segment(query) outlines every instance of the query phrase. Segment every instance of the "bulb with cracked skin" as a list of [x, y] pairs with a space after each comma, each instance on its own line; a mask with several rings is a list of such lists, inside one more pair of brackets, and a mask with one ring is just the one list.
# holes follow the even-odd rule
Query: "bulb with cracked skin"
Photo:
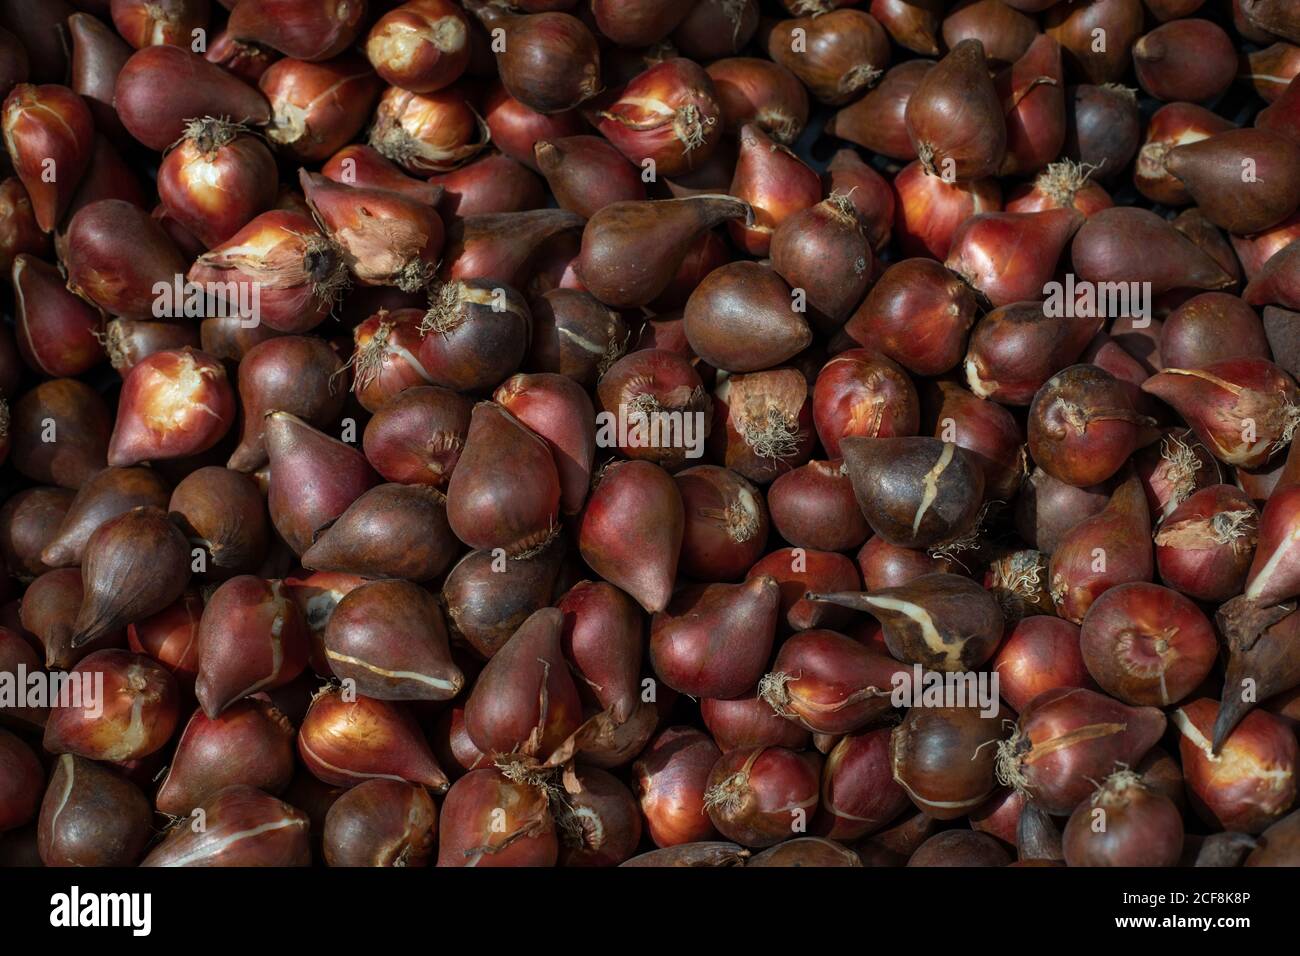
[[137, 364], [131, 371], [123, 385], [115, 426], [108, 450], [108, 465], [124, 467], [147, 461], [187, 457], [207, 450], [217, 443], [232, 426], [235, 415], [235, 397], [224, 366], [211, 356], [188, 347], [155, 353]]

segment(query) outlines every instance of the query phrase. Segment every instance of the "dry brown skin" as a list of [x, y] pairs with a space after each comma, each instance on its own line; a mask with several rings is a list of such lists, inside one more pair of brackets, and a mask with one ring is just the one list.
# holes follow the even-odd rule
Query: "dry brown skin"
[[[1278, 138], [1295, 133], [1299, 32], [1285, 0], [1242, 0], [1234, 17], [1195, 0], [0, 0], [0, 276], [15, 262], [15, 325], [0, 326], [0, 669], [94, 667], [99, 654], [111, 690], [105, 715], [0, 703], [0, 862], [692, 867], [1296, 862], [1295, 774], [1300, 713], [1300, 155]], [[954, 716], [949, 699], [895, 704], [895, 684], [927, 671], [955, 696], [984, 676], [1018, 718]], [[259, 315], [154, 315], [157, 282], [259, 294]], [[1047, 281], [1136, 283], [1151, 294], [1148, 316], [1092, 314], [1109, 293], [1052, 295]], [[1239, 84], [1220, 98], [1153, 101], [1146, 91]], [[1168, 39], [1224, 30], [1234, 55]], [[155, 822], [205, 809], [207, 832]], [[43, 836], [39, 797], [68, 799]], [[617, 425], [660, 421], [649, 448]], [[188, 48], [188, 30], [215, 29], [204, 54]], [[143, 505], [151, 526], [115, 533]], [[1092, 810], [1111, 816], [1105, 840], [1093, 834]]]

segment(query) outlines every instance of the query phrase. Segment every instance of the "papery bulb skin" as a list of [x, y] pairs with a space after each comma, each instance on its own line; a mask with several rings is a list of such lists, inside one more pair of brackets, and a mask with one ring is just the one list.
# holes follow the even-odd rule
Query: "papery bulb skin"
[[455, 564], [443, 582], [442, 598], [451, 628], [484, 658], [489, 658], [501, 648], [528, 617], [552, 602], [565, 553], [563, 541], [556, 541], [531, 558], [503, 561], [499, 552], [473, 550]]
[[593, 136], [574, 136], [553, 140], [539, 140], [534, 146], [535, 160], [561, 207], [575, 212], [587, 219], [612, 202], [646, 200], [645, 187], [637, 170], [605, 139]]
[[1083, 656], [1091, 675], [1107, 693], [1132, 705], [1170, 706], [1195, 690], [1210, 672], [1217, 658], [1218, 642], [1211, 624], [1190, 599], [1164, 587], [1144, 582], [1130, 582], [1105, 591], [1090, 607], [1082, 622], [1081, 643]]
[[367, 285], [394, 285], [406, 292], [422, 291], [434, 277], [444, 239], [443, 223], [435, 210], [417, 200], [387, 190], [337, 184], [325, 177], [300, 170], [300, 179], [308, 204], [331, 238], [343, 250], [350, 271], [360, 283]]
[[195, 829], [188, 820], [179, 821], [162, 842], [149, 853], [140, 865], [148, 867], [192, 866], [267, 867], [309, 866], [311, 862], [309, 833], [310, 821], [305, 813], [251, 786], [237, 785], [223, 789], [208, 799], [202, 806], [205, 827]]
[[94, 121], [87, 103], [70, 89], [56, 85], [36, 86], [22, 82], [5, 97], [0, 118], [5, 144], [18, 176], [30, 197], [37, 223], [44, 232], [53, 232], [67, 210], [91, 159]]
[[808, 121], [809, 106], [807, 89], [788, 69], [770, 61], [754, 57], [730, 57], [709, 63], [706, 70], [714, 84], [727, 133], [735, 136], [746, 123], [754, 123], [777, 142], [788, 146], [795, 142]]
[[124, 383], [116, 423], [108, 452], [108, 463], [114, 467], [126, 467], [145, 461], [186, 457], [206, 451], [219, 441], [234, 423], [235, 398], [224, 366], [216, 359], [191, 349], [155, 353], [134, 367]]
[[239, 699], [286, 685], [307, 667], [308, 630], [300, 609], [281, 581], [266, 581], [250, 575], [240, 575], [222, 584], [207, 601], [199, 630], [199, 669], [195, 693], [208, 719], [215, 719]]
[[827, 453], [835, 457], [842, 457], [842, 442], [849, 437], [889, 438], [916, 434], [920, 427], [920, 404], [914, 385], [904, 371], [895, 363], [867, 349], [850, 349], [835, 356], [818, 372], [813, 391], [813, 415], [819, 439]]
[[1018, 492], [1026, 471], [1024, 436], [1016, 419], [1004, 406], [990, 400], [980, 398], [953, 382], [939, 382], [937, 387], [929, 387], [923, 401], [926, 422], [934, 422], [934, 436], [941, 438], [948, 437], [974, 457], [984, 475], [985, 501], [1009, 501]]
[[1125, 765], [1134, 767], [1164, 733], [1167, 723], [1164, 713], [1153, 707], [1130, 707], [1089, 689], [1061, 688], [1040, 693], [1021, 714], [1010, 738], [998, 745], [998, 780], [1024, 793], [1029, 802], [1055, 816], [1071, 813], [1095, 788], [1092, 780], [1101, 779]]
[[509, 780], [496, 769], [483, 769], [470, 772], [455, 783], [442, 804], [439, 823], [440, 830], [437, 867], [553, 867], [558, 859], [559, 845], [547, 792], [542, 788]]
[[463, 217], [535, 210], [545, 206], [545, 183], [528, 167], [511, 157], [503, 154], [489, 153], [455, 170], [430, 177], [428, 185], [441, 187], [443, 191], [437, 210], [448, 226]]
[[721, 110], [712, 81], [702, 67], [690, 60], [674, 58], [655, 64], [630, 82], [615, 101], [596, 113], [595, 127], [632, 163], [640, 168], [651, 162], [658, 176], [680, 177], [704, 164], [716, 149], [722, 137]]
[[873, 257], [870, 245], [850, 196], [833, 192], [829, 198], [792, 214], [778, 226], [772, 235], [770, 251], [774, 270], [794, 288], [804, 289], [808, 298], [808, 305], [831, 326], [839, 326], [860, 302], [871, 284]]
[[1265, 328], [1256, 312], [1235, 295], [1217, 292], [1206, 292], [1189, 299], [1168, 315], [1160, 329], [1159, 344], [1162, 367], [1188, 369], [1200, 368], [1225, 359], [1243, 357], [1270, 360], [1271, 354]]
[[155, 801], [158, 811], [180, 817], [185, 817], [224, 787], [240, 784], [252, 786], [271, 794], [282, 794], [293, 777], [295, 729], [288, 718], [267, 701], [257, 696], [236, 703], [217, 719], [208, 718], [201, 710], [195, 712], [182, 730], [172, 762], [161, 782]]
[[957, 819], [984, 804], [995, 788], [996, 746], [1004, 734], [1005, 713], [996, 704], [987, 710], [976, 705], [912, 707], [901, 724], [892, 731], [889, 749], [893, 780], [900, 785], [914, 805], [922, 812], [939, 819]]
[[1296, 508], [1300, 501], [1300, 488], [1288, 482], [1275, 490], [1269, 497], [1259, 518], [1256, 550], [1247, 575], [1244, 597], [1257, 607], [1267, 607], [1291, 598], [1300, 590], [1300, 578], [1296, 562]]
[[1051, 377], [1077, 361], [1102, 324], [1100, 317], [1086, 315], [1057, 318], [1038, 302], [1022, 302], [992, 310], [976, 323], [968, 341], [964, 368], [967, 385], [976, 396], [1011, 405], [1028, 405]]
[[708, 735], [692, 727], [668, 727], [657, 735], [633, 766], [637, 798], [646, 821], [648, 834], [658, 848], [693, 844], [718, 835], [704, 808], [704, 796], [710, 772], [722, 753]]
[[1209, 255], [1165, 220], [1147, 209], [1126, 206], [1102, 210], [1087, 219], [1075, 234], [1070, 251], [1077, 278], [1092, 283], [1132, 281], [1150, 283], [1152, 295], [1158, 295], [1175, 288], [1218, 289], [1232, 284], [1232, 277]]
[[273, 210], [256, 217], [228, 241], [203, 253], [185, 275], [189, 283], [234, 283], [239, 303], [252, 302], [256, 293], [262, 323], [276, 332], [299, 334], [318, 326], [328, 315], [349, 281], [343, 253], [308, 216], [299, 212]]
[[[303, 162], [319, 162], [329, 158], [355, 138], [365, 125], [383, 89], [383, 84], [365, 60], [351, 52], [326, 62], [316, 63], [289, 58], [272, 63], [258, 79], [258, 87], [269, 103], [271, 117], [266, 125], [266, 138], [279, 150]], [[357, 182], [361, 184], [361, 169], [358, 165]]]
[[329, 866], [368, 866], [425, 867], [433, 857], [437, 831], [437, 808], [425, 788], [400, 781], [377, 779], [364, 782], [343, 794], [330, 808], [326, 816], [323, 837], [325, 862]]
[[2, 832], [23, 826], [36, 816], [42, 801], [42, 787], [44, 783], [44, 769], [33, 751], [22, 739], [6, 730], [0, 728], [0, 767], [6, 771], [0, 783], [0, 827]]
[[890, 732], [886, 727], [842, 737], [828, 754], [823, 768], [819, 813], [813, 827], [815, 831], [837, 840], [854, 840], [875, 832], [900, 815], [909, 805], [907, 794], [893, 778], [889, 758]]
[[1150, 581], [1153, 571], [1149, 512], [1138, 478], [1130, 477], [1117, 487], [1103, 511], [1078, 523], [1061, 538], [1052, 554], [1049, 569], [1050, 590], [1058, 615], [1077, 624], [1081, 622], [1088, 609], [1098, 596], [1114, 586], [1133, 581]]
[[560, 863], [566, 867], [618, 865], [635, 853], [641, 837], [641, 819], [637, 804], [628, 788], [616, 777], [598, 768], [582, 768], [563, 775], [564, 803], [557, 808], [556, 816], [561, 838]]
[[1002, 699], [1017, 712], [1023, 711], [1034, 698], [1045, 691], [1065, 687], [1092, 687], [1093, 683], [1082, 656], [1079, 627], [1065, 620], [1047, 615], [1033, 615], [1023, 619], [1011, 630], [993, 660], [992, 667], [1000, 677], [999, 686]]
[[[79, 380], [64, 378], [45, 381], [21, 395], [8, 410], [5, 433], [8, 455], [17, 471], [36, 482], [76, 490], [105, 466], [108, 442], [112, 428], [108, 406], [96, 391]], [[50, 435], [56, 436], [58, 441], [43, 440]]]
[[1138, 82], [1145, 91], [1160, 100], [1198, 102], [1208, 100], [1220, 94], [1230, 86], [1236, 71], [1237, 57], [1233, 44], [1227, 33], [1215, 23], [1200, 19], [1180, 19], [1161, 25], [1138, 39], [1131, 49]]
[[[1063, 831], [1063, 847], [1067, 864], [1071, 866], [1176, 866], [1180, 860], [1184, 838], [1184, 825], [1177, 806], [1166, 796], [1145, 785], [1136, 773], [1120, 770], [1106, 778], [1094, 794], [1076, 808]], [[1106, 822], [1100, 830], [1091, 824], [1099, 818]]]
[[0, 270], [7, 272], [11, 268], [16, 255], [25, 253], [29, 255], [40, 256], [47, 255], [51, 247], [50, 237], [40, 229], [30, 197], [18, 177], [10, 176], [0, 181]]
[[420, 321], [420, 330], [424, 333], [418, 349], [418, 369], [431, 384], [462, 392], [487, 393], [520, 367], [528, 348], [532, 327], [532, 311], [517, 290], [496, 281], [485, 279], [444, 281], [431, 289], [429, 308]]
[[826, 132], [902, 162], [917, 160], [917, 151], [910, 138], [905, 121], [906, 105], [923, 77], [935, 65], [934, 61], [917, 59], [902, 62], [889, 69], [880, 82], [860, 99], [844, 107], [827, 121]]
[[819, 802], [820, 786], [818, 761], [814, 757], [775, 747], [760, 747], [723, 754], [710, 774], [704, 803], [711, 819], [722, 835], [751, 847], [768, 847], [780, 842], [790, 836], [797, 821], [815, 813]]
[[456, 281], [484, 283], [483, 276], [492, 276], [508, 285], [522, 287], [542, 250], [558, 237], [575, 231], [583, 226], [582, 217], [563, 209], [536, 209], [518, 212], [459, 217], [450, 227], [439, 277], [445, 283]]
[[94, 761], [72, 754], [63, 754], [56, 760], [41, 808], [37, 833], [41, 861], [47, 866], [131, 866], [137, 863], [149, 841], [152, 830], [152, 810], [146, 797], [134, 784]]
[[897, 234], [902, 252], [910, 257], [946, 258], [952, 250], [953, 241], [958, 229], [974, 215], [1001, 211], [1003, 207], [1003, 191], [998, 179], [987, 177], [965, 181], [947, 179], [929, 174], [921, 162], [917, 160], [909, 163], [897, 174], [890, 185], [894, 194], [893, 230]]
[[458, 90], [448, 89], [428, 94], [418, 94], [395, 87], [389, 87], [380, 98], [368, 139], [369, 145], [414, 176], [451, 171], [474, 157], [486, 147], [490, 136], [485, 124]]
[[997, 174], [1005, 156], [1007, 132], [1001, 103], [988, 72], [983, 45], [977, 40], [963, 40], [935, 67], [924, 76], [908, 101], [906, 116], [908, 134], [926, 172], [949, 181], [974, 179]]
[[51, 669], [68, 670], [85, 657], [98, 650], [121, 647], [122, 641], [121, 629], [109, 630], [97, 639], [76, 647], [72, 645], [73, 627], [85, 596], [78, 568], [61, 568], [43, 573], [29, 584], [17, 609], [17, 617], [22, 629], [35, 637], [46, 667]]
[[[134, 367], [148, 357], [160, 351], [191, 349], [202, 350], [202, 336], [199, 328], [172, 323], [123, 319], [113, 319], [106, 324], [103, 334], [105, 340], [100, 349], [107, 352], [110, 364], [124, 380]], [[208, 352], [215, 358], [222, 358], [226, 356]], [[234, 322], [238, 324], [240, 320], [236, 318]]]
[[382, 701], [354, 694], [346, 697], [339, 688], [325, 687], [316, 695], [299, 729], [298, 753], [308, 770], [322, 782], [348, 788], [372, 778], [396, 778], [425, 786], [437, 795], [446, 792], [449, 782], [430, 750], [419, 725], [401, 703]]
[[1197, 104], [1176, 102], [1163, 106], [1153, 114], [1145, 130], [1132, 173], [1133, 183], [1141, 194], [1151, 201], [1172, 205], [1184, 205], [1192, 201], [1185, 185], [1166, 167], [1165, 161], [1174, 149], [1197, 142], [1234, 128], [1234, 123]]
[[1142, 390], [1167, 402], [1182, 414], [1201, 440], [1221, 462], [1247, 468], [1260, 467], [1282, 446], [1288, 442], [1296, 421], [1297, 385], [1288, 373], [1264, 359], [1238, 358], [1218, 362], [1196, 369], [1165, 368], [1142, 384]]
[[1033, 212], [1056, 208], [1074, 208], [1086, 217], [1115, 204], [1103, 187], [1091, 179], [1097, 170], [1069, 159], [1048, 163], [1031, 185], [1027, 184], [1014, 189], [1008, 199], [1006, 207], [1008, 212]]
[[425, 182], [408, 175], [372, 147], [355, 143], [346, 146], [334, 153], [321, 168], [321, 175], [334, 182], [346, 185], [354, 185], [372, 189], [384, 189], [395, 192], [428, 205], [438, 206], [444, 194], [434, 182]]
[[[1044, 19], [1045, 32], [1061, 44], [1067, 64], [1075, 75], [1080, 74], [1093, 84], [1115, 83], [1122, 80], [1131, 63], [1130, 50], [1144, 28], [1145, 11], [1140, 0], [1095, 0], [1086, 5], [1057, 4], [1048, 10]], [[1103, 49], [1097, 49], [1096, 30], [1102, 30], [1107, 39]]]
[[580, 512], [589, 490], [596, 449], [595, 411], [586, 392], [571, 379], [555, 373], [516, 374], [500, 384], [494, 394], [494, 400], [545, 440], [554, 457], [561, 487], [561, 506], [566, 515]]
[[1159, 437], [1152, 420], [1134, 410], [1128, 393], [1114, 376], [1094, 365], [1075, 365], [1056, 374], [1037, 392], [1029, 411], [1028, 446], [1030, 455], [1048, 474], [1071, 485], [1085, 487], [1101, 483], [1115, 474], [1135, 451]]
[[186, 259], [160, 225], [142, 209], [122, 199], [106, 198], [85, 205], [73, 215], [65, 230], [66, 264], [69, 290], [111, 314], [127, 318], [148, 319], [168, 314], [179, 315], [184, 304], [174, 301], [173, 288], [187, 267]]
[[[602, 412], [615, 421], [627, 421], [627, 435], [611, 434], [601, 440], [612, 438], [627, 458], [651, 461], [674, 470], [687, 463], [692, 452], [683, 429], [681, 435], [656, 429], [655, 413], [679, 414], [698, 422], [702, 415], [706, 434], [709, 427], [711, 404], [698, 372], [687, 357], [665, 349], [649, 348], [635, 350], [613, 362], [599, 379], [596, 389], [596, 398]], [[608, 428], [603, 426], [598, 433], [603, 437]]]
[[207, 61], [219, 66], [241, 79], [254, 85], [271, 65], [282, 57], [278, 52], [236, 40], [230, 34], [228, 30], [221, 30], [211, 41], [204, 57]]
[[445, 87], [456, 81], [469, 64], [471, 53], [470, 27], [466, 17], [459, 7], [448, 0], [416, 0], [402, 4], [381, 16], [370, 30], [365, 42], [366, 56], [385, 82], [419, 93], [432, 92]]
[[382, 700], [448, 700], [460, 693], [466, 678], [451, 658], [442, 613], [430, 593], [406, 580], [378, 580], [350, 590], [336, 605], [324, 630], [324, 647], [331, 670], [341, 679], [353, 681], [359, 693]]
[[811, 461], [777, 478], [768, 489], [767, 500], [773, 526], [782, 537], [796, 547], [810, 547], [828, 551], [845, 551], [861, 546], [870, 534], [870, 529], [857, 506], [847, 471], [839, 460]]
[[1007, 147], [1000, 171], [1002, 175], [1031, 173], [1040, 169], [1059, 156], [1064, 145], [1066, 133], [1064, 86], [1061, 46], [1049, 36], [1040, 34], [1018, 60], [995, 77], [995, 87], [1004, 104], [1007, 132]]
[[196, 589], [188, 589], [181, 599], [156, 614], [128, 626], [127, 634], [129, 649], [152, 657], [169, 670], [183, 689], [192, 690], [197, 675], [198, 661], [198, 632], [204, 603], [201, 595]]
[[146, 506], [135, 508], [100, 525], [87, 540], [81, 570], [86, 594], [73, 627], [72, 644], [74, 648], [88, 644], [105, 635], [166, 608], [181, 596], [190, 577], [191, 550], [178, 527], [158, 508]]
[[342, 513], [366, 490], [379, 482], [378, 477], [360, 453], [351, 447], [315, 429], [294, 415], [278, 410], [266, 413], [264, 431], [272, 475], [267, 500], [271, 518], [278, 532], [297, 554], [304, 554], [313, 544], [318, 533]]
[[1179, 748], [1190, 803], [1200, 817], [1212, 826], [1235, 832], [1260, 833], [1290, 810], [1296, 796], [1297, 742], [1289, 727], [1276, 716], [1260, 709], [1247, 714], [1221, 744], [1216, 755], [1211, 742], [1211, 728], [1216, 710], [1215, 702], [1205, 697], [1188, 702], [1171, 714], [1170, 720], [1180, 733]]
[[262, 489], [252, 477], [217, 466], [206, 466], [195, 470], [182, 479], [173, 491], [168, 507], [172, 519], [191, 543], [192, 564], [207, 580], [223, 580], [236, 574], [257, 571], [264, 565], [271, 536]]
[[164, 668], [150, 658], [123, 650], [103, 650], [87, 656], [72, 671], [79, 679], [103, 688], [102, 707], [62, 705], [52, 708], [44, 732], [43, 747], [52, 754], [71, 753], [97, 761], [129, 761], [148, 756], [163, 747], [171, 737], [178, 720], [178, 691], [174, 680]]
[[1255, 306], [1274, 304], [1293, 311], [1300, 310], [1300, 282], [1297, 278], [1297, 265], [1300, 261], [1300, 244], [1292, 241], [1270, 257], [1243, 291], [1242, 296], [1248, 304]]
[[[349, 364], [352, 371], [352, 390], [362, 407], [371, 412], [377, 411], [404, 389], [429, 383], [430, 377], [418, 357], [422, 339], [420, 328], [424, 315], [419, 308], [400, 308], [391, 312], [383, 307], [352, 329], [354, 348]], [[424, 266], [416, 259], [410, 259], [415, 273], [422, 273]]]
[[1193, 493], [1165, 516], [1155, 537], [1157, 566], [1164, 583], [1195, 599], [1207, 601], [1225, 601], [1245, 589], [1259, 531], [1259, 512], [1246, 494], [1233, 486], [1212, 485]]
[[903, 667], [891, 658], [835, 631], [811, 628], [800, 632], [785, 641], [776, 655], [772, 670], [759, 681], [758, 694], [776, 713], [814, 733], [835, 735], [857, 732], [888, 712], [891, 706], [886, 688], [892, 687], [894, 675], [903, 671]]
[[334, 676], [325, 652], [323, 635], [328, 622], [339, 602], [351, 591], [366, 583], [366, 579], [359, 576], [338, 572], [316, 572], [302, 577], [287, 578], [284, 583], [293, 599], [298, 605], [309, 632], [309, 665], [317, 675], [327, 678]]
[[682, 497], [686, 518], [679, 570], [688, 577], [702, 581], [732, 581], [740, 579], [760, 558], [767, 544], [769, 520], [761, 493], [744, 478], [726, 469], [710, 465], [688, 467], [674, 478]]
[[[29, 674], [42, 669], [43, 662], [35, 647], [15, 629], [0, 625], [0, 668], [9, 673], [16, 674], [24, 667]], [[7, 725], [14, 725], [20, 728], [42, 728], [48, 718], [48, 706], [13, 702], [0, 706], [0, 719]]]
[[128, 135], [113, 106], [114, 90], [118, 73], [134, 51], [113, 28], [92, 13], [76, 12], [66, 17], [68, 45], [71, 49], [68, 80], [69, 87], [84, 99], [91, 112], [96, 129], [118, 144], [126, 142]]
[[[1197, 205], [1213, 223], [1235, 234], [1257, 233], [1284, 222], [1300, 205], [1300, 144], [1278, 133], [1257, 129], [1237, 129], [1222, 132], [1205, 140], [1176, 147], [1165, 158], [1165, 168], [1183, 182]], [[1251, 175], [1245, 176], [1242, 169], [1250, 166]]]
[[426, 583], [437, 577], [449, 567], [459, 551], [459, 545], [448, 524], [444, 497], [436, 490], [425, 486], [408, 486], [392, 483], [377, 486], [362, 494], [315, 542], [302, 557], [303, 566], [310, 569], [356, 573], [371, 577], [398, 577]]
[[[1300, 683], [1300, 659], [1294, 638], [1300, 623], [1287, 605], [1269, 609], [1261, 615], [1246, 599], [1234, 599], [1223, 606], [1216, 616], [1216, 622], [1228, 641], [1228, 660], [1219, 707], [1213, 726], [1212, 749], [1217, 755], [1230, 734], [1259, 701], [1279, 699]], [[1246, 613], [1241, 613], [1242, 600], [1246, 600]]]
[[466, 730], [477, 747], [489, 755], [515, 755], [516, 759], [546, 759], [577, 729], [581, 719], [581, 706], [576, 688], [561, 653], [562, 614], [552, 607], [534, 613], [492, 658], [481, 673], [465, 707]]
[[366, 457], [385, 479], [406, 484], [421, 484], [444, 490], [458, 460], [468, 433], [472, 407], [472, 401], [448, 389], [431, 386], [417, 386], [402, 391], [375, 413], [367, 424], [362, 441]]
[[617, 719], [625, 720], [640, 704], [640, 671], [644, 642], [644, 617], [628, 595], [606, 582], [580, 581], [559, 598], [555, 605], [563, 615], [562, 646], [565, 657], [588, 684], [588, 689], [597, 702]]
[[170, 215], [207, 247], [224, 242], [257, 215], [271, 208], [275, 202], [278, 174], [272, 154], [261, 141], [231, 124], [208, 117], [194, 122], [187, 127], [184, 139], [168, 152], [160, 166], [158, 179], [160, 196]]

